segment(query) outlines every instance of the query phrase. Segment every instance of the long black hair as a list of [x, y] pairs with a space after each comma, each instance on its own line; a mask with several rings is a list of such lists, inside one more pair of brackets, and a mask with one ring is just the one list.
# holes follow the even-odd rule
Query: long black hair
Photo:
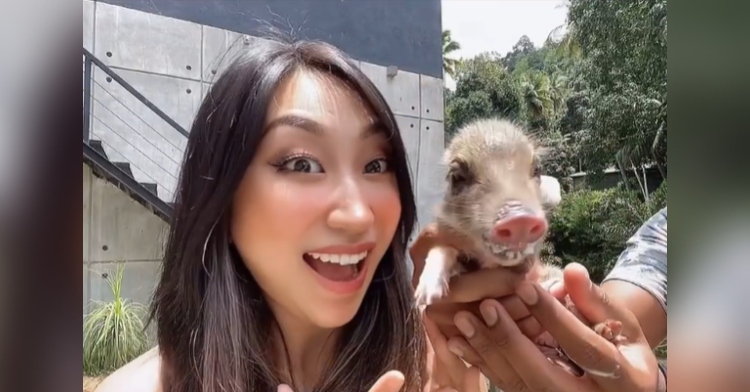
[[172, 224], [160, 279], [152, 301], [151, 318], [156, 320], [162, 364], [163, 387], [165, 391], [194, 392], [224, 392], [275, 391], [278, 384], [290, 382], [277, 369], [278, 358], [274, 358], [272, 329], [275, 321], [260, 289], [230, 241], [229, 224], [232, 199], [262, 139], [267, 110], [280, 84], [294, 72], [303, 69], [331, 75], [357, 93], [384, 127], [393, 154], [392, 163], [397, 181], [402, 209], [399, 225], [390, 247], [379, 266], [357, 314], [343, 329], [333, 358], [313, 390], [334, 392], [367, 390], [386, 370], [399, 369], [406, 377], [405, 391], [422, 391], [426, 349], [422, 326], [413, 302], [413, 293], [405, 261], [406, 248], [416, 220], [416, 209], [405, 149], [394, 116], [382, 95], [350, 58], [333, 46], [319, 42], [268, 39], [254, 41], [253, 46], [236, 59], [219, 78], [204, 99], [192, 126], [177, 190]]

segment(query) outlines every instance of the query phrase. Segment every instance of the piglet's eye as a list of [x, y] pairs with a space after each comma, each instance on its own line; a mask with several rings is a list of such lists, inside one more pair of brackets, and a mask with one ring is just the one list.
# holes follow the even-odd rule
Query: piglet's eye
[[532, 162], [531, 174], [532, 178], [539, 178], [541, 174], [541, 166], [540, 162], [536, 159]]
[[535, 178], [536, 178], [540, 177], [541, 173], [541, 167], [540, 169], [539, 165], [534, 165], [532, 172], [532, 176]]
[[448, 179], [451, 191], [455, 194], [462, 191], [471, 184], [472, 178], [468, 167], [464, 162], [460, 161], [456, 161], [451, 164], [448, 175]]

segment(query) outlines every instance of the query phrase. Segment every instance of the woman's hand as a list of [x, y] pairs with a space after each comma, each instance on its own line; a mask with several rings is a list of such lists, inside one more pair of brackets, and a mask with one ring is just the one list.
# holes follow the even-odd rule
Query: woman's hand
[[585, 371], [584, 377], [576, 377], [549, 361], [539, 349], [519, 328], [503, 306], [494, 300], [483, 301], [479, 307], [484, 321], [463, 310], [454, 319], [464, 337], [453, 337], [448, 343], [461, 351], [464, 360], [480, 368], [491, 381], [505, 391], [572, 391], [591, 392], [608, 391], [656, 391], [658, 372], [657, 362], [633, 314], [622, 306], [609, 300], [601, 289], [590, 281], [584, 267], [577, 265], [566, 268], [565, 289], [581, 316], [593, 324], [610, 319], [619, 320], [622, 324], [623, 341], [615, 345], [600, 336], [562, 305], [560, 301], [537, 285], [527, 282], [520, 285], [517, 293], [533, 317], [537, 319], [541, 326], [552, 335], [568, 356]]

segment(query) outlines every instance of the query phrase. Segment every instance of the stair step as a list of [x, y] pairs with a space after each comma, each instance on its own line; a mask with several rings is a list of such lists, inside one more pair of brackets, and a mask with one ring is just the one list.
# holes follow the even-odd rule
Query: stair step
[[145, 188], [151, 193], [155, 195], [159, 195], [157, 193], [157, 184], [153, 183], [146, 183], [142, 182], [139, 184]]
[[89, 145], [98, 153], [108, 160], [109, 159], [104, 149], [101, 141], [97, 140], [89, 140]]
[[131, 168], [130, 163], [124, 162], [112, 162], [115, 166], [124, 172], [129, 176], [134, 178]]

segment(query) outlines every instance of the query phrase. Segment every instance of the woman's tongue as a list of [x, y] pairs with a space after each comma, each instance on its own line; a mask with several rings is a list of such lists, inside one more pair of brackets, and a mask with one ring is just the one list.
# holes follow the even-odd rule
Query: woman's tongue
[[331, 262], [325, 262], [319, 259], [313, 257], [308, 254], [304, 254], [304, 259], [317, 273], [326, 278], [333, 281], [349, 281], [355, 279], [358, 271], [357, 264], [343, 265]]

